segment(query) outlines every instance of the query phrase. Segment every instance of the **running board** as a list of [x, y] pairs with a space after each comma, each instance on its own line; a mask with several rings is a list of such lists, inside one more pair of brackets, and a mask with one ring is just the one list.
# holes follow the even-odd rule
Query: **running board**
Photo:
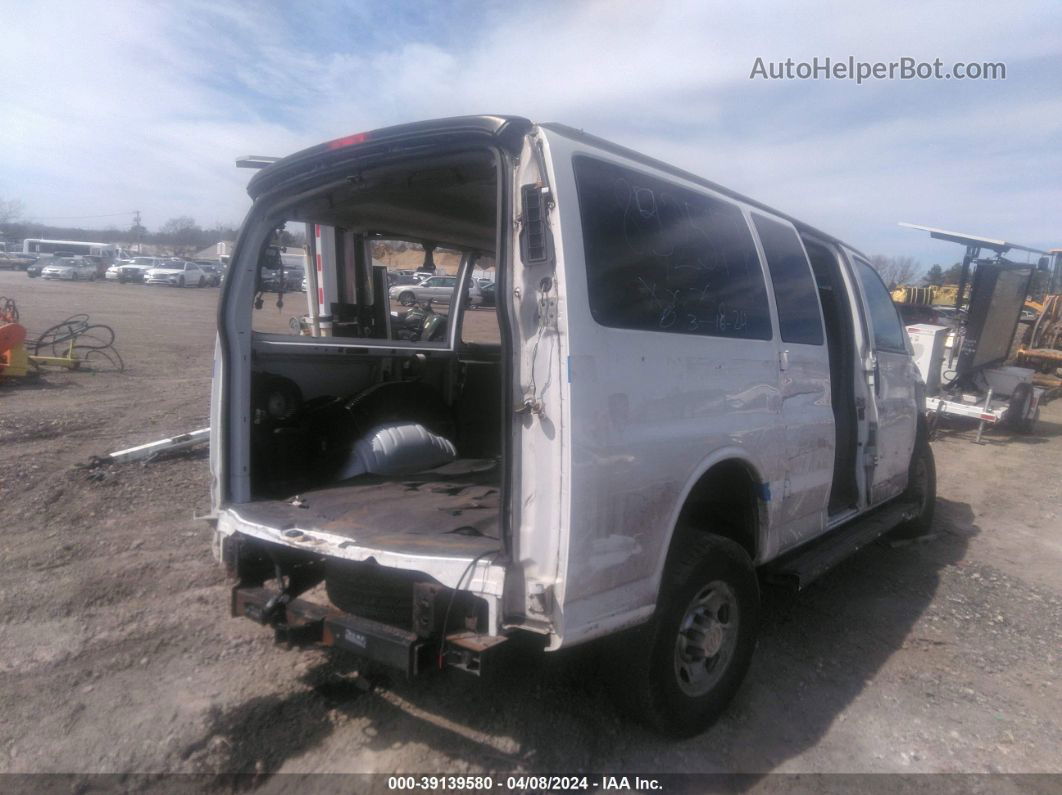
[[825, 535], [771, 562], [764, 567], [764, 576], [767, 583], [801, 590], [845, 559], [917, 513], [917, 505], [913, 503], [893, 503], [830, 531]]

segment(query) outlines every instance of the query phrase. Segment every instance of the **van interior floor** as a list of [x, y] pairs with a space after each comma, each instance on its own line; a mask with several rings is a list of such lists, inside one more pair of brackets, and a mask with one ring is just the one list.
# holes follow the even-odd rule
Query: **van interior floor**
[[236, 506], [235, 511], [243, 520], [285, 531], [294, 530], [315, 531], [348, 538], [353, 545], [401, 553], [470, 558], [502, 548], [499, 525], [500, 507], [501, 463], [496, 459], [459, 459], [440, 467], [412, 475], [393, 477], [365, 475], [303, 492], [286, 500], [260, 500]]

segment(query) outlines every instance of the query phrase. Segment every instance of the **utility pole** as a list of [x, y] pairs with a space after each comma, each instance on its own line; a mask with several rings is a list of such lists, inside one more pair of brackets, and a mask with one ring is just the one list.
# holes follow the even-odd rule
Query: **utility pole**
[[138, 254], [142, 252], [142, 232], [143, 228], [141, 224], [141, 214], [139, 210], [135, 210], [134, 213], [134, 228], [136, 232], [136, 250]]

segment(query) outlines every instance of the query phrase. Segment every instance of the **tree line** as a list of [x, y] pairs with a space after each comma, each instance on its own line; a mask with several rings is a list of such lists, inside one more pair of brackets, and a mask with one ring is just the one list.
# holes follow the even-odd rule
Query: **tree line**
[[19, 240], [29, 238], [39, 238], [69, 240], [88, 240], [106, 243], [117, 243], [129, 248], [138, 244], [147, 244], [169, 249], [175, 256], [186, 256], [221, 241], [235, 240], [237, 228], [229, 226], [218, 226], [207, 229], [201, 227], [190, 217], [182, 216], [168, 220], [158, 230], [153, 232], [143, 226], [135, 224], [126, 229], [113, 227], [104, 229], [91, 229], [69, 226], [56, 226], [16, 220], [0, 224], [0, 233], [7, 240]]

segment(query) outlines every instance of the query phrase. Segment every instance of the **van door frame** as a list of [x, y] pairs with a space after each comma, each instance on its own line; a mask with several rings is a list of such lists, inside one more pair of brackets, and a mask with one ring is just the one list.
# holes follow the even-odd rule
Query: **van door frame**
[[[866, 507], [873, 507], [900, 495], [906, 486], [910, 462], [899, 455], [904, 450], [913, 451], [917, 432], [918, 412], [916, 385], [918, 378], [905, 328], [897, 313], [897, 323], [906, 350], [878, 349], [867, 297], [862, 278], [856, 268], [856, 260], [861, 261], [879, 281], [888, 297], [888, 288], [864, 255], [846, 248], [845, 253], [848, 259], [863, 311], [866, 342], [865, 367], [868, 386], [868, 403], [874, 406], [876, 433], [872, 444], [866, 449]], [[910, 442], [906, 446], [898, 438], [902, 432]]]
[[862, 296], [847, 250], [844, 246], [798, 226], [802, 242], [807, 240], [824, 249], [831, 255], [835, 274], [843, 291], [842, 295], [853, 336], [849, 360], [851, 371], [851, 395], [855, 405], [854, 452], [852, 459], [856, 489], [856, 505], [828, 516], [826, 528], [831, 529], [840, 525], [862, 512], [869, 506], [870, 485], [873, 477], [873, 440], [877, 432], [877, 407], [873, 399], [872, 388], [867, 367], [872, 348], [868, 334], [869, 327]]
[[[300, 348], [340, 352], [349, 348], [375, 349], [381, 356], [419, 348], [396, 340], [380, 346], [377, 341], [329, 337], [301, 338], [252, 331], [252, 300], [257, 278], [257, 259], [248, 260], [247, 251], [255, 256], [272, 233], [272, 221], [310, 194], [323, 190], [330, 184], [327, 176], [287, 196], [281, 187], [258, 196], [240, 227], [227, 276], [222, 286], [217, 313], [218, 334], [212, 400], [219, 404], [216, 412], [212, 409], [211, 450], [221, 451], [214, 459], [215, 510], [252, 500], [250, 472], [250, 437], [251, 363], [254, 340], [259, 338], [294, 352]], [[512, 320], [512, 202], [514, 159], [502, 144], [478, 140], [469, 144], [449, 144], [439, 148], [439, 152], [482, 149], [494, 155], [496, 170], [496, 266], [501, 288], [496, 304], [502, 350], [511, 352], [517, 348]], [[512, 554], [512, 496], [518, 474], [513, 465], [514, 423], [501, 428], [502, 482], [510, 485], [502, 491], [500, 527], [506, 557]], [[511, 355], [502, 355], [502, 418], [514, 418], [512, 388], [514, 368]], [[420, 350], [456, 355], [459, 346], [458, 323], [451, 322], [445, 345]], [[453, 310], [465, 308], [467, 275], [461, 271]], [[350, 163], [337, 163], [329, 172], [339, 173], [350, 168]]]

